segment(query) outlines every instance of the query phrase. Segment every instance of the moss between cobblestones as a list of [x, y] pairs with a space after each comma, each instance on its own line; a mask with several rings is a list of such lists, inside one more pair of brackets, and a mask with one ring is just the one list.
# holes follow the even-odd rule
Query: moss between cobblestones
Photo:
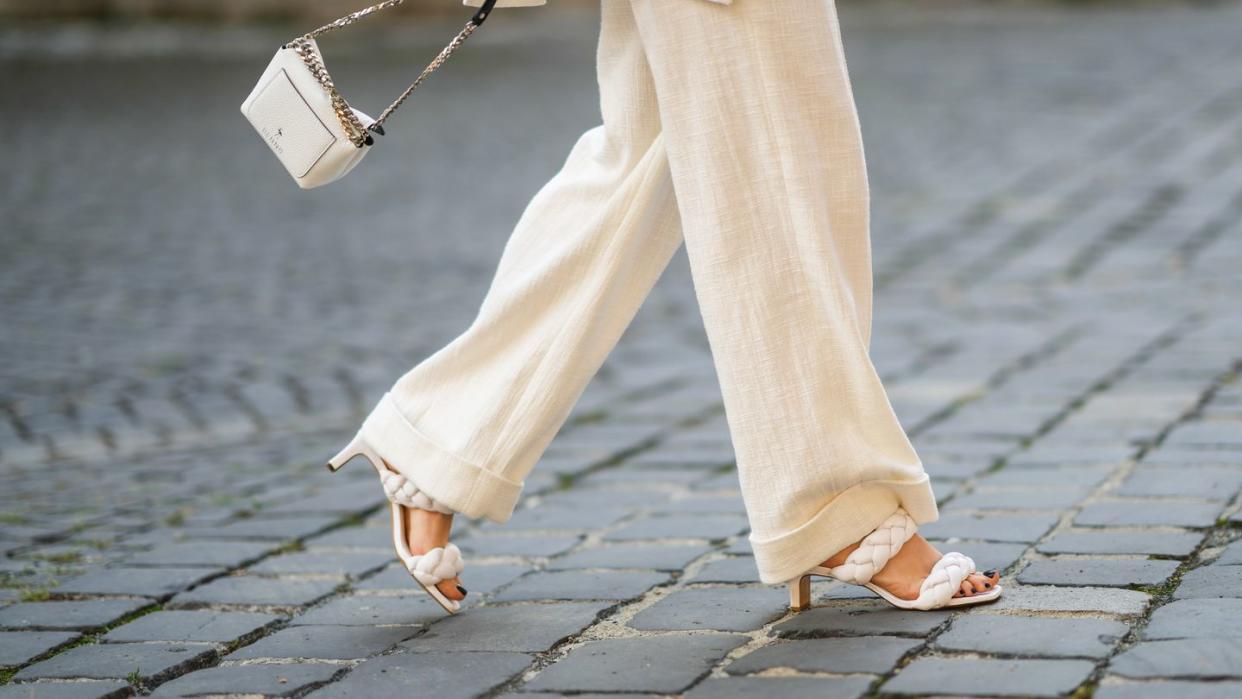
[[[1152, 586], [1130, 585], [1129, 589], [1145, 592], [1152, 595], [1144, 613], [1134, 622], [1129, 631], [1113, 649], [1108, 656], [1099, 660], [1095, 670], [1073, 695], [1071, 699], [1086, 699], [1092, 696], [1111, 660], [1138, 642], [1142, 633], [1155, 611], [1170, 601], [1186, 573], [1202, 564], [1200, 557], [1211, 541], [1220, 538], [1227, 528], [1227, 521], [1223, 517], [1218, 519], [1216, 525], [1205, 532], [1199, 543], [1181, 563], [1170, 577], [1161, 584]], [[1149, 452], [1157, 448], [1176, 427], [1200, 416], [1222, 387], [1236, 380], [1242, 370], [1242, 361], [1237, 361], [1216, 379], [1200, 396], [1194, 407], [1168, 425], [1153, 439], [1141, 447], [1134, 458], [1139, 462]], [[1171, 557], [1151, 555], [1147, 558], [1157, 560]]]
[[49, 600], [51, 597], [51, 593], [49, 589], [45, 587], [38, 587], [34, 588], [29, 588], [25, 589], [19, 594], [18, 598], [20, 602], [40, 602]]
[[[73, 640], [50, 649], [43, 653], [28, 660], [23, 664], [9, 668], [0, 669], [0, 686], [9, 683], [15, 674], [27, 667], [81, 646], [98, 643], [102, 637], [110, 631], [133, 621], [139, 618], [163, 609], [163, 605], [157, 603], [135, 611], [99, 628], [95, 631], [85, 633]], [[133, 686], [138, 687], [136, 683], [130, 682]]]

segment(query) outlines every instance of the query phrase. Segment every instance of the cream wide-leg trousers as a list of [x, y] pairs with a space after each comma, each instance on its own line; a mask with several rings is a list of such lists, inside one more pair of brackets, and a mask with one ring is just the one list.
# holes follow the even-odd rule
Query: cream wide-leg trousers
[[603, 0], [597, 65], [603, 123], [581, 135], [561, 169], [533, 198], [510, 236], [477, 317], [466, 331], [401, 377], [368, 418], [362, 429], [382, 457], [431, 497], [465, 516], [507, 522], [531, 470], [683, 241], [721, 389], [761, 582], [787, 581], [868, 534], [900, 506], [919, 524], [937, 520], [939, 514], [927, 474], [899, 423], [868, 354], [872, 304], [868, 186], [859, 124], [832, 0], [739, 0], [730, 6], [687, 0]]

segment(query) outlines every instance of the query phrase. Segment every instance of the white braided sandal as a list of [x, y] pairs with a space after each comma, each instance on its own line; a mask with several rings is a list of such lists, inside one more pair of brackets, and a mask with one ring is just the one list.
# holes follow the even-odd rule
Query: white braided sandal
[[465, 562], [460, 550], [455, 544], [450, 543], [443, 547], [436, 547], [423, 554], [412, 554], [409, 549], [404, 508], [428, 510], [455, 515], [455, 510], [435, 501], [419, 489], [406, 477], [388, 468], [384, 461], [359, 432], [345, 448], [327, 463], [327, 468], [334, 473], [356, 456], [364, 456], [376, 470], [391, 509], [393, 542], [397, 555], [413, 579], [450, 614], [460, 610], [460, 601], [447, 598], [437, 587], [439, 583], [456, 577], [463, 571]]
[[1003, 586], [998, 585], [985, 593], [959, 597], [954, 597], [964, 580], [971, 574], [976, 572], [974, 561], [964, 554], [956, 551], [945, 553], [935, 564], [921, 585], [919, 597], [912, 600], [901, 599], [870, 581], [917, 531], [917, 525], [904, 509], [899, 509], [863, 539], [858, 548], [851, 552], [845, 563], [834, 567], [816, 566], [790, 582], [791, 609], [802, 610], [810, 606], [810, 584], [812, 575], [820, 575], [867, 587], [891, 604], [902, 609], [927, 610], [976, 604], [992, 601], [1000, 595]]

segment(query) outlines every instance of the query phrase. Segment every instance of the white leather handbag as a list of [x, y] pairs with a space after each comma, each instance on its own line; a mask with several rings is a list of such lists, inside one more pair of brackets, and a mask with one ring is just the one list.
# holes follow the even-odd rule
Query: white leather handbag
[[351, 171], [369, 151], [374, 142], [373, 134], [383, 135], [386, 120], [434, 70], [438, 68], [487, 17], [498, 0], [486, 0], [466, 25], [409, 86], [378, 118], [373, 118], [349, 105], [335, 86], [325, 66], [314, 37], [351, 24], [368, 15], [401, 4], [405, 0], [387, 0], [346, 16], [289, 42], [280, 48], [241, 107], [242, 112], [302, 189], [309, 189], [336, 181]]

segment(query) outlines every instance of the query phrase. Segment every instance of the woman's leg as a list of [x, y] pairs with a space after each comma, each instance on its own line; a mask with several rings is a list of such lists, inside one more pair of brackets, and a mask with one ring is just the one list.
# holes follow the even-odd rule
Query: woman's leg
[[532, 199], [503, 250], [495, 275], [475, 320], [462, 334], [401, 377], [362, 427], [382, 457], [434, 500], [468, 516], [506, 522], [511, 514], [526, 475], [537, 461], [682, 242], [650, 73], [627, 3], [604, 2], [597, 60], [603, 124], [586, 132], [575, 144], [563, 167]]
[[922, 465], [892, 409], [868, 353], [872, 303], [868, 185], [860, 130], [832, 0], [741, 0], [729, 6], [674, 0], [631, 0], [636, 20], [654, 75], [669, 162], [694, 282], [720, 381], [761, 581], [785, 582], [861, 539], [901, 506], [920, 524], [938, 519], [937, 504]]

